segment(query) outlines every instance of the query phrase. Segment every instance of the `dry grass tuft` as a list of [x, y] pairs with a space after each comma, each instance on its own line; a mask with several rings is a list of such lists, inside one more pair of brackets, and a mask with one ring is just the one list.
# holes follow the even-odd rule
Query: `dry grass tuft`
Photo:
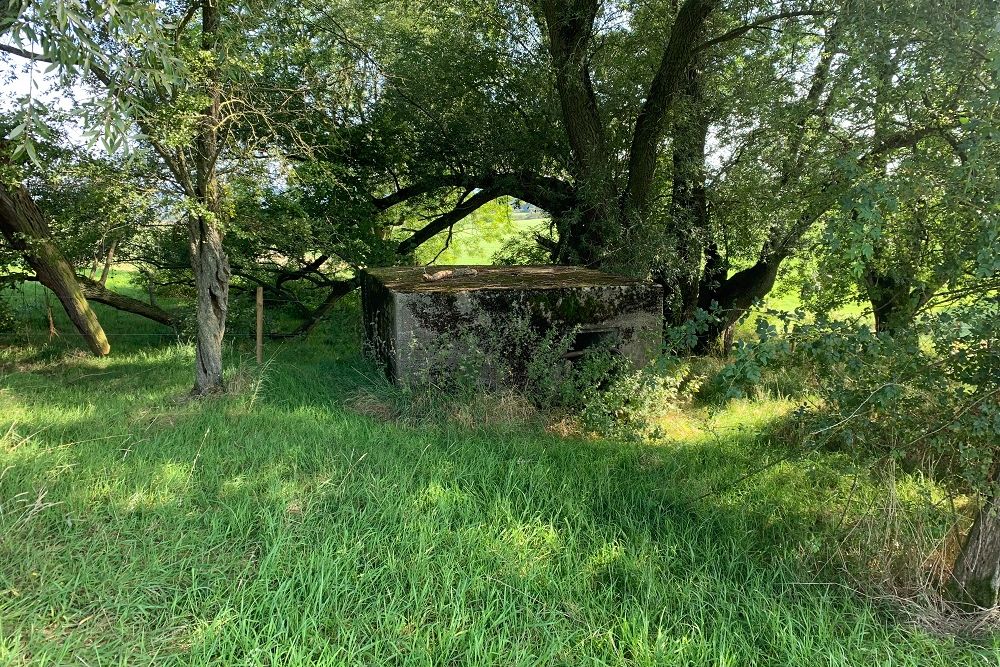
[[478, 394], [470, 401], [455, 402], [449, 406], [448, 415], [449, 421], [466, 428], [486, 428], [500, 426], [524, 426], [537, 420], [539, 411], [522, 395], [513, 391]]
[[550, 418], [545, 424], [545, 431], [562, 438], [579, 438], [586, 435], [585, 430], [582, 425], [579, 418], [572, 415], [561, 415], [559, 416]]
[[346, 401], [347, 406], [356, 413], [385, 422], [394, 422], [411, 426], [420, 426], [443, 421], [467, 429], [523, 426], [538, 421], [538, 411], [525, 397], [514, 391], [496, 392], [484, 392], [461, 398], [436, 395], [429, 392], [390, 398], [364, 389], [357, 392]]
[[385, 399], [366, 390], [360, 390], [346, 400], [346, 406], [355, 413], [381, 421], [389, 422], [397, 420], [400, 416], [397, 408]]

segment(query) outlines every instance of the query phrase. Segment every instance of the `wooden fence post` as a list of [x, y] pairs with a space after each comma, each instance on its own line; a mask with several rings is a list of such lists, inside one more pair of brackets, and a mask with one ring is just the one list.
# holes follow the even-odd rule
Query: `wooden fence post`
[[263, 287], [258, 286], [256, 290], [256, 359], [258, 364], [262, 364], [263, 358], [263, 336], [264, 310]]

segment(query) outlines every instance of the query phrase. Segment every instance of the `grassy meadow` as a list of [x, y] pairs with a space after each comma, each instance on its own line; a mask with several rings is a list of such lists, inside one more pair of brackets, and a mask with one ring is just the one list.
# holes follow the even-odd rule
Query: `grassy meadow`
[[415, 398], [390, 388], [360, 355], [357, 307], [352, 301], [308, 341], [269, 344], [265, 367], [258, 368], [242, 343], [229, 348], [230, 396], [188, 401], [193, 349], [170, 338], [143, 338], [155, 326], [138, 322], [102, 361], [81, 353], [70, 336], [0, 347], [0, 665], [997, 665], [1000, 641], [964, 640], [932, 633], [853, 589], [852, 579], [816, 568], [817, 545], [844, 537], [837, 505], [852, 482], [847, 464], [830, 453], [789, 456], [787, 439], [777, 437], [796, 404], [780, 398], [691, 405], [664, 417], [662, 438], [619, 443], [574, 432], [508, 394], [454, 401]]

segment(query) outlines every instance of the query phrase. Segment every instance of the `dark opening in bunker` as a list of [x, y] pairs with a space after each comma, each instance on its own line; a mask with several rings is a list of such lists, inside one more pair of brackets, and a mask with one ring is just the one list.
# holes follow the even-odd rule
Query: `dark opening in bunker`
[[573, 344], [563, 356], [565, 360], [573, 361], [583, 356], [589, 351], [596, 350], [602, 348], [614, 352], [618, 351], [618, 337], [614, 329], [597, 329], [578, 332], [574, 338]]

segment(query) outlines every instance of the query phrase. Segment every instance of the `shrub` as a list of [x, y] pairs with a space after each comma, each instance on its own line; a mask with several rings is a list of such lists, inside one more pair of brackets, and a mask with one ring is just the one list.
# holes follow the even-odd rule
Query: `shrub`
[[756, 341], [737, 345], [733, 359], [717, 379], [731, 396], [743, 395], [757, 385], [766, 369], [808, 368], [821, 409], [809, 410], [810, 430], [818, 443], [843, 446], [859, 453], [891, 458], [912, 469], [920, 469], [963, 491], [989, 492], [990, 474], [1000, 437], [1000, 346], [996, 324], [999, 305], [984, 299], [976, 303], [923, 317], [909, 330], [893, 335], [873, 332], [866, 323], [819, 318], [813, 322], [804, 321], [800, 313], [785, 317], [783, 334], [762, 318], [758, 323]]
[[659, 433], [656, 424], [659, 418], [681, 401], [684, 390], [697, 390], [697, 384], [691, 384], [687, 365], [675, 357], [663, 356], [654, 364], [641, 370], [633, 370], [621, 367], [608, 384], [585, 398], [580, 413], [584, 426], [590, 430], [609, 436], [620, 438], [634, 438], [644, 436], [657, 437]]
[[582, 355], [571, 361], [566, 356], [573, 348], [580, 329], [539, 331], [526, 311], [516, 311], [488, 329], [470, 329], [421, 351], [427, 361], [416, 385], [405, 389], [413, 395], [425, 392], [443, 393], [471, 401], [483, 393], [495, 393], [498, 388], [515, 388], [539, 410], [575, 415], [586, 430], [622, 437], [648, 431], [651, 423], [663, 410], [676, 402], [685, 374], [666, 372], [667, 365], [635, 371], [628, 361], [614, 351], [614, 340], [604, 341], [584, 351]]
[[809, 372], [814, 397], [798, 412], [798, 438], [808, 447], [837, 448], [853, 459], [856, 478], [880, 482], [883, 492], [872, 498], [856, 497], [857, 480], [843, 502], [838, 525], [850, 525], [849, 536], [821, 557], [825, 564], [842, 563], [847, 571], [862, 571], [910, 598], [916, 592], [936, 598], [947, 583], [964, 535], [982, 501], [997, 493], [997, 467], [1000, 463], [1000, 332], [995, 324], [1000, 318], [1000, 303], [982, 298], [971, 304], [925, 315], [910, 328], [894, 336], [874, 332], [867, 323], [821, 319], [806, 321], [798, 314], [785, 319], [783, 332], [764, 321], [758, 322], [757, 340], [737, 347], [735, 356], [715, 381], [732, 396], [751, 391], [766, 373], [796, 368]]

